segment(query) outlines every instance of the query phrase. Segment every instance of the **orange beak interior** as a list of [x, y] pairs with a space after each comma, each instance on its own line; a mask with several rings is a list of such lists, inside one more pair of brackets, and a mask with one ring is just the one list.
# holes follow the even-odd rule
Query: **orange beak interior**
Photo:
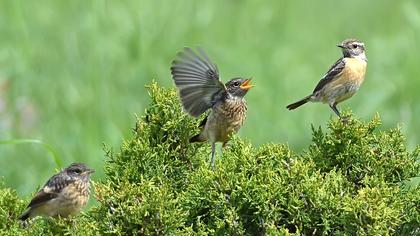
[[251, 82], [252, 78], [246, 80], [241, 84], [240, 88], [246, 90], [250, 89], [251, 88], [255, 86], [250, 84], [252, 83]]

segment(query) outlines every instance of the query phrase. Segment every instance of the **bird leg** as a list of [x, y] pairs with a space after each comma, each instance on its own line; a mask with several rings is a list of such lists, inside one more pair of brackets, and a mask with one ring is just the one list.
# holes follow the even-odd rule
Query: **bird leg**
[[331, 109], [335, 112], [335, 113], [345, 125], [348, 121], [348, 118], [346, 117], [342, 117], [336, 106], [337, 104], [338, 103], [334, 103], [330, 104]]
[[341, 115], [336, 106], [337, 104], [338, 103], [333, 103], [329, 105], [330, 107], [340, 119], [342, 118]]
[[216, 149], [215, 144], [215, 142], [212, 142], [212, 154], [211, 161], [211, 165], [213, 172], [215, 169], [215, 147]]

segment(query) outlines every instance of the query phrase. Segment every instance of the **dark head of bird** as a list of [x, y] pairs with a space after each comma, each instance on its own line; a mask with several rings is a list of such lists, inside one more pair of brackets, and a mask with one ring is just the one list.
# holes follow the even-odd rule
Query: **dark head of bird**
[[225, 85], [229, 94], [235, 97], [243, 98], [246, 94], [254, 85], [251, 85], [251, 78], [247, 79], [243, 78], [235, 78], [233, 79], [232, 79], [228, 82]]
[[365, 47], [364, 43], [358, 40], [354, 39], [346, 39], [340, 44], [336, 46], [340, 47], [342, 49], [343, 55], [344, 57], [348, 57], [357, 58], [367, 61], [367, 59], [365, 55]]
[[75, 178], [89, 178], [90, 174], [94, 172], [95, 172], [95, 170], [90, 168], [84, 164], [82, 163], [74, 163], [72, 164], [63, 170], [63, 172], [67, 173], [70, 177]]

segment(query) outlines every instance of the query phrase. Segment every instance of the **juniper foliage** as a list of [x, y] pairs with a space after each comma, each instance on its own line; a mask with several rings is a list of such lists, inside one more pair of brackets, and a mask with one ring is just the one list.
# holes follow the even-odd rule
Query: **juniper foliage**
[[0, 185], [0, 230], [2, 235], [96, 235], [100, 234], [121, 235], [324, 235], [416, 235], [420, 233], [420, 190], [417, 179], [420, 173], [419, 148], [412, 151], [407, 150], [406, 141], [399, 128], [380, 131], [381, 122], [378, 116], [367, 122], [363, 122], [350, 115], [349, 122], [345, 124], [334, 118], [329, 122], [328, 130], [313, 128], [313, 143], [301, 154], [291, 150], [286, 144], [268, 144], [254, 148], [251, 143], [236, 136], [217, 158], [217, 169], [213, 172], [209, 166], [209, 144], [188, 144], [188, 138], [197, 132], [197, 120], [191, 118], [182, 111], [175, 90], [160, 88], [155, 82], [148, 86], [151, 102], [144, 115], [138, 119], [131, 138], [125, 140], [117, 152], [105, 147], [107, 158], [105, 165], [106, 179], [93, 185], [94, 196], [99, 203], [73, 219], [36, 219], [24, 230], [16, 218], [24, 209], [29, 196], [24, 200], [19, 199], [15, 191]]

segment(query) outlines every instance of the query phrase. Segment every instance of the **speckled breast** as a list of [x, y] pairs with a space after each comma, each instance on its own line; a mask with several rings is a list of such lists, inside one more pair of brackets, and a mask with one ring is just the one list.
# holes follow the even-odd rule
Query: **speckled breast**
[[214, 136], [215, 141], [222, 142], [227, 142], [231, 134], [237, 132], [243, 124], [246, 118], [247, 108], [246, 103], [244, 99], [229, 99], [224, 102], [214, 107], [212, 113], [209, 118], [208, 124], [213, 127], [208, 127], [210, 132], [210, 136]]
[[76, 180], [73, 184], [67, 186], [62, 192], [59, 198], [60, 204], [58, 215], [65, 217], [69, 215], [77, 214], [83, 206], [85, 206], [88, 200], [89, 196], [89, 183], [80, 180]]

